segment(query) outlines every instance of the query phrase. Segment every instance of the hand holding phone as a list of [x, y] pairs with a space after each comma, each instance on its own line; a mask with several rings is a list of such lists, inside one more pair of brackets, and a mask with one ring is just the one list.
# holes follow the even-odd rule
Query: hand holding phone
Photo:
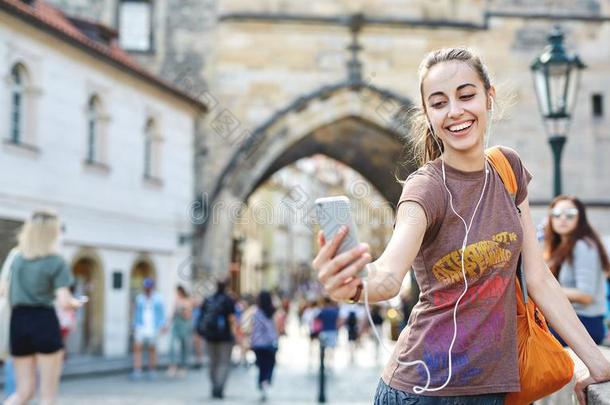
[[338, 255], [358, 245], [358, 240], [355, 225], [351, 215], [351, 205], [349, 199], [344, 196], [337, 196], [335, 197], [326, 197], [315, 199], [316, 213], [319, 225], [325, 236], [326, 240], [330, 240], [334, 238], [342, 226], [348, 227], [348, 233], [344, 238], [337, 252]]
[[[325, 197], [316, 199], [314, 203], [316, 207], [316, 214], [318, 222], [326, 240], [328, 241], [332, 240], [344, 225], [347, 229], [347, 233], [343, 239], [336, 253], [338, 255], [354, 248], [359, 245], [356, 226], [351, 213], [351, 205], [349, 199], [345, 196], [336, 196], [334, 197]], [[363, 268], [359, 276], [366, 276], [366, 268]]]

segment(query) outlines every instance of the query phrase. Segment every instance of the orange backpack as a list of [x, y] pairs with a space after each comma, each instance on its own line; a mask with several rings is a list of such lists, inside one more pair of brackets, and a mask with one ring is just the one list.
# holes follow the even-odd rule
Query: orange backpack
[[[516, 287], [517, 309], [517, 337], [519, 370], [521, 391], [508, 393], [505, 399], [505, 405], [526, 405], [553, 393], [560, 389], [571, 381], [574, 371], [574, 364], [569, 354], [561, 345], [550, 332], [543, 314], [533, 301], [528, 296], [522, 257], [520, 255], [518, 263], [518, 276], [515, 281]], [[497, 146], [486, 150], [486, 156], [491, 164], [499, 174], [507, 190], [514, 201], [516, 197], [517, 184], [514, 172], [506, 157]]]

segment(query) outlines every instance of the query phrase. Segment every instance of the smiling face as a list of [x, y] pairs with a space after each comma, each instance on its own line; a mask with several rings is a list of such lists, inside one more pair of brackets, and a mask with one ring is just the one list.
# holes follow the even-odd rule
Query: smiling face
[[459, 61], [449, 61], [436, 64], [429, 69], [422, 83], [422, 93], [426, 114], [435, 134], [442, 140], [446, 155], [465, 154], [483, 149], [483, 142], [488, 120], [488, 113], [490, 105], [490, 97], [495, 97], [495, 90], [492, 85], [487, 91], [483, 82], [475, 70], [466, 63]]
[[566, 236], [571, 234], [576, 228], [578, 224], [579, 214], [578, 208], [576, 206], [571, 200], [560, 200], [552, 207], [550, 214], [550, 218], [552, 230], [561, 236]]

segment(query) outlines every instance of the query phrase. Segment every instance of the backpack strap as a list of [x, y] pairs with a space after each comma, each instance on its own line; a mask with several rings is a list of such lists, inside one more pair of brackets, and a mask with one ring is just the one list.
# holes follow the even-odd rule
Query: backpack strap
[[[516, 195], [518, 188], [516, 177], [513, 169], [510, 163], [498, 146], [495, 146], [486, 150], [485, 154], [489, 162], [498, 173], [506, 189], [515, 204], [516, 201]], [[520, 254], [517, 265], [517, 274], [520, 281], [524, 301], [527, 305], [528, 297], [523, 262], [521, 254]]]
[[510, 163], [498, 146], [486, 149], [485, 153], [490, 163], [498, 173], [506, 189], [514, 202], [515, 202], [518, 188], [516, 177]]

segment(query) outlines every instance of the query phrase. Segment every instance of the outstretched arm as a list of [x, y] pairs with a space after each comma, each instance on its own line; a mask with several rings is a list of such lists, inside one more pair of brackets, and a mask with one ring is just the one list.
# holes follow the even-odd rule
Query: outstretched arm
[[[367, 265], [368, 277], [368, 298], [371, 303], [390, 299], [398, 294], [404, 278], [411, 266], [420, 248], [427, 225], [425, 213], [422, 207], [416, 202], [408, 201], [399, 205], [396, 220], [396, 226], [389, 242], [381, 256], [374, 262]], [[371, 257], [368, 251], [368, 246], [357, 247], [338, 255], [336, 253], [345, 234], [340, 232], [332, 241], [326, 242], [324, 235], [320, 232], [318, 239], [321, 248], [313, 263], [314, 268], [318, 271], [318, 278], [331, 298], [337, 301], [347, 300], [354, 296], [361, 281], [357, 275], [370, 261]], [[361, 294], [360, 298], [361, 302], [365, 294]]]
[[369, 302], [376, 302], [392, 298], [399, 294], [404, 279], [411, 267], [420, 249], [427, 226], [427, 221], [424, 210], [417, 202], [407, 201], [400, 205], [397, 214], [394, 231], [388, 244], [379, 258], [367, 267], [369, 273], [368, 288]]
[[519, 205], [521, 212], [521, 221], [524, 235], [523, 246], [523, 255], [528, 293], [540, 308], [553, 328], [574, 351], [589, 369], [590, 375], [579, 378], [575, 390], [580, 403], [585, 404], [584, 388], [590, 384], [610, 380], [610, 363], [605, 358], [578, 318], [563, 290], [544, 262], [541, 250], [537, 241], [535, 229], [531, 216], [528, 199]]

